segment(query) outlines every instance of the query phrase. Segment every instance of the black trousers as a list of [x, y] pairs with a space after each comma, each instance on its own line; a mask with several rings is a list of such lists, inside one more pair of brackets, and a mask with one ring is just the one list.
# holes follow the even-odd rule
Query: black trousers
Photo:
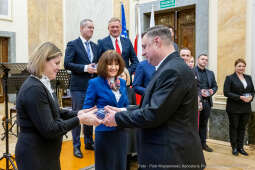
[[250, 114], [248, 113], [234, 114], [236, 113], [228, 113], [229, 121], [229, 131], [230, 141], [232, 148], [236, 148], [240, 149], [243, 148], [243, 144], [245, 133], [245, 128], [248, 122]]
[[203, 103], [203, 109], [204, 110], [200, 111], [199, 124], [199, 132], [201, 143], [202, 145], [206, 144], [207, 132], [208, 121], [211, 111], [211, 106], [209, 102], [209, 100], [204, 100]]
[[[76, 111], [81, 110], [83, 106], [84, 101], [86, 92], [84, 91], [71, 91], [72, 101], [72, 109]], [[84, 140], [84, 144], [86, 145], [89, 144], [93, 144], [93, 126], [91, 126], [83, 125]], [[73, 147], [80, 148], [81, 144], [80, 140], [81, 126], [81, 125], [78, 126], [72, 129], [73, 143]]]

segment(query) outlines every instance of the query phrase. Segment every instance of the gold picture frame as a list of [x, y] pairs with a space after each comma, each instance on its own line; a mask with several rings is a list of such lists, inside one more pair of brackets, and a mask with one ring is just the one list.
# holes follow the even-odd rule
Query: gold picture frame
[[13, 0], [0, 0], [0, 20], [4, 20], [11, 21], [13, 20]]

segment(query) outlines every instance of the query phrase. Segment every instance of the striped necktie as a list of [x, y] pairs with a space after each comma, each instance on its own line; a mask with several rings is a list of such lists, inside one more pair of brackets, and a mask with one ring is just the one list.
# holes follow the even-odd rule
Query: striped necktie
[[92, 58], [90, 49], [90, 45], [88, 44], [90, 44], [87, 40], [85, 43], [87, 51], [88, 59], [89, 57], [90, 62], [92, 62]]

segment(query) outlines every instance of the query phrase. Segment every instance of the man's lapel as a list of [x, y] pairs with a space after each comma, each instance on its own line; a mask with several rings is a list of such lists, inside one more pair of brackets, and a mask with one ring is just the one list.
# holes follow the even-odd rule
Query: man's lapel
[[96, 50], [96, 46], [91, 40], [90, 43], [93, 55], [93, 59], [92, 63], [96, 63], [97, 59], [98, 56], [96, 55], [98, 55]]
[[120, 36], [120, 40], [122, 48], [121, 54], [123, 55], [124, 52], [126, 48], [124, 47], [127, 47], [125, 43], [126, 43], [126, 42], [125, 38], [124, 38]]
[[209, 72], [205, 67], [205, 71], [207, 76], [209, 87], [210, 89], [211, 87], [211, 82], [212, 84], [211, 75], [210, 76]]
[[108, 46], [107, 50], [108, 48], [114, 50], [114, 45], [113, 44], [110, 36], [108, 36], [105, 43], [106, 43], [106, 46]]
[[87, 54], [86, 50], [83, 44], [81, 39], [79, 37], [78, 45], [82, 52], [83, 52], [84, 56], [83, 56], [87, 61], [88, 62], [90, 63], [90, 61]]

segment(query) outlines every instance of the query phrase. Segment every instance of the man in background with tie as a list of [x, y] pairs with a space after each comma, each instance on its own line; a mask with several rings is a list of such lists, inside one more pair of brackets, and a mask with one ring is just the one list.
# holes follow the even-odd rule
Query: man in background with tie
[[125, 62], [126, 66], [126, 67], [129, 71], [130, 75], [131, 75], [135, 72], [136, 66], [139, 62], [136, 55], [132, 44], [130, 40], [130, 39], [122, 37], [120, 35], [122, 27], [121, 28], [121, 23], [120, 19], [116, 18], [111, 18], [109, 22], [108, 23], [108, 27], [109, 33], [110, 35], [101, 40], [98, 40], [99, 52], [100, 57], [101, 55], [101, 54], [108, 50], [116, 50], [123, 58]]
[[[83, 104], [86, 92], [88, 85], [88, 81], [96, 76], [96, 64], [99, 58], [98, 51], [98, 47], [95, 43], [90, 40], [93, 34], [94, 28], [93, 21], [89, 19], [85, 19], [80, 22], [80, 36], [76, 39], [72, 41], [68, 42], [65, 54], [64, 67], [72, 72], [71, 80], [70, 84], [70, 88], [72, 99], [72, 110], [78, 110], [82, 109]], [[74, 156], [81, 158], [83, 157], [80, 147], [81, 146], [80, 137], [81, 127], [79, 126], [72, 130], [73, 142]], [[93, 133], [93, 126], [88, 126], [84, 125], [83, 127], [85, 148], [89, 150], [94, 150]]]

